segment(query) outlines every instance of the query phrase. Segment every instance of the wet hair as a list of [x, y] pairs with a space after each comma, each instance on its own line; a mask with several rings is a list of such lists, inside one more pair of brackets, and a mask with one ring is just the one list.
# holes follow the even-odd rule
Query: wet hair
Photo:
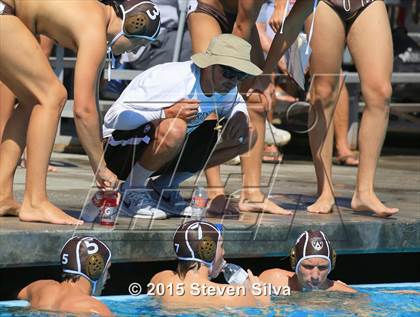
[[189, 270], [197, 270], [201, 267], [201, 263], [194, 261], [189, 261], [179, 260], [178, 263], [176, 271], [176, 273], [182, 281], [185, 277]]
[[62, 276], [62, 281], [67, 282], [65, 281], [70, 282], [76, 282], [80, 280], [81, 276], [82, 275], [78, 275], [69, 273], [63, 273]]

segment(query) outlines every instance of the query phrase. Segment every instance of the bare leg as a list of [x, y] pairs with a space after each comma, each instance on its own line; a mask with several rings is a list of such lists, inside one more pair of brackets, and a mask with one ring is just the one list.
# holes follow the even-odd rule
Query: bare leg
[[[188, 19], [188, 24], [192, 41], [192, 49], [193, 53], [201, 52], [205, 52], [212, 38], [217, 35], [222, 33], [222, 32], [218, 23], [214, 18], [206, 14], [200, 13], [192, 13]], [[210, 167], [205, 170], [208, 188], [208, 194], [210, 203], [216, 197], [224, 194], [224, 189], [220, 174], [220, 166], [216, 166]]]
[[[318, 197], [317, 201], [306, 209], [310, 212], [317, 213], [329, 213], [334, 205], [334, 194], [332, 184], [332, 176], [331, 172], [332, 158], [333, 129], [329, 128], [336, 103], [338, 87], [345, 33], [343, 25], [336, 13], [325, 3], [321, 2], [318, 7], [315, 22], [315, 26], [311, 44], [312, 50], [310, 65], [310, 70], [313, 77], [311, 96], [311, 103], [314, 107], [311, 116], [316, 116], [318, 120], [314, 127], [309, 132], [309, 139], [317, 177]], [[314, 122], [312, 117], [309, 121]]]
[[357, 166], [359, 162], [357, 158], [354, 157], [349, 145], [347, 135], [348, 137], [349, 113], [349, 98], [348, 91], [345, 84], [342, 84], [340, 93], [337, 105], [334, 114], [334, 123], [335, 145], [337, 153], [337, 159], [341, 162], [346, 165], [353, 166]]
[[10, 90], [4, 83], [0, 82], [0, 141], [2, 138], [3, 132], [7, 122], [13, 112], [14, 106], [16, 103], [14, 94], [10, 91]]
[[[359, 135], [360, 153], [360, 163], [358, 172], [356, 189], [352, 201], [352, 208], [356, 211], [372, 211], [378, 216], [385, 217], [390, 216], [398, 212], [398, 208], [388, 208], [379, 200], [374, 191], [374, 182], [377, 164], [386, 131], [389, 113], [389, 100], [392, 93], [391, 81], [393, 55], [392, 46], [392, 40], [386, 8], [382, 0], [373, 3], [360, 14], [350, 30], [348, 37], [349, 48], [361, 79], [361, 86], [366, 105], [361, 123]], [[375, 52], [374, 57], [371, 52]]]
[[[5, 128], [0, 149], [0, 197], [10, 197], [12, 188], [14, 173], [25, 144], [26, 136], [28, 148], [28, 155], [25, 193], [19, 217], [22, 221], [35, 221], [59, 224], [79, 224], [83, 222], [69, 216], [48, 201], [46, 189], [46, 177], [49, 160], [61, 111], [66, 99], [66, 91], [57, 79], [34, 37], [18, 18], [11, 16], [3, 16], [0, 34], [0, 42], [6, 41], [8, 45], [0, 45], [0, 59], [2, 63], [0, 70], [0, 80], [4, 81], [17, 97], [21, 104], [21, 109], [14, 111]], [[26, 56], [31, 56], [30, 60]]]
[[155, 133], [155, 138], [153, 141], [145, 150], [139, 161], [140, 165], [151, 171], [156, 171], [174, 158], [179, 151], [184, 141], [186, 130], [186, 124], [184, 120], [176, 118], [161, 120], [157, 125]]
[[[267, 198], [261, 191], [261, 181], [262, 157], [264, 149], [265, 131], [265, 122], [267, 114], [269, 110], [267, 101], [262, 93], [254, 93], [247, 99], [247, 105], [251, 123], [256, 133], [257, 140], [253, 148], [247, 153], [241, 157], [242, 170], [243, 176], [243, 188], [239, 205], [240, 211], [255, 212], [266, 212], [274, 214], [290, 215], [291, 212], [282, 208]], [[250, 41], [252, 45], [251, 58], [254, 63], [261, 66], [264, 62], [264, 58], [256, 26], [252, 30]], [[248, 83], [245, 82], [240, 88], [245, 93], [248, 89]]]
[[[8, 120], [13, 112], [14, 107], [15, 103], [15, 96], [6, 85], [0, 82], [0, 142], [3, 137], [3, 132]], [[2, 192], [2, 196], [0, 196], [0, 216], [7, 215], [13, 215], [17, 217], [20, 206], [16, 201], [13, 195], [13, 187], [9, 188], [14, 185], [9, 183], [3, 185], [10, 187], [3, 191]]]
[[291, 212], [282, 208], [270, 200], [261, 192], [260, 188], [262, 161], [262, 155], [264, 147], [265, 127], [265, 119], [266, 108], [263, 104], [264, 95], [255, 93], [248, 98], [247, 102], [250, 119], [256, 134], [256, 141], [254, 147], [247, 153], [241, 157], [242, 170], [243, 176], [243, 188], [239, 205], [240, 211], [255, 212], [263, 212], [263, 211], [275, 214], [289, 215]]
[[[4, 84], [0, 83], [0, 141], [5, 126], [7, 121], [11, 117], [12, 113], [16, 100], [14, 95]], [[43, 35], [39, 35], [38, 41], [42, 50], [47, 58], [50, 54], [54, 46], [54, 41]], [[20, 167], [26, 168], [26, 151], [23, 152], [20, 163]], [[56, 172], [57, 168], [51, 165], [48, 165], [48, 172]]]

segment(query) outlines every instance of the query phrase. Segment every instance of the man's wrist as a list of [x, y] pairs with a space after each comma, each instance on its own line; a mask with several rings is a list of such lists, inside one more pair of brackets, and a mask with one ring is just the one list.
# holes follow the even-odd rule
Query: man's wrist
[[97, 154], [94, 158], [93, 156], [90, 161], [92, 169], [95, 174], [100, 172], [107, 168], [105, 160], [102, 159], [103, 155], [97, 156]]

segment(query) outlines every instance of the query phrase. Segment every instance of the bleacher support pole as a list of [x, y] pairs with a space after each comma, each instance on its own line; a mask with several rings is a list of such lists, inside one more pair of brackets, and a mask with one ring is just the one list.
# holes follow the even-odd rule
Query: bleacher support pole
[[184, 33], [184, 29], [185, 25], [186, 17], [188, 2], [187, 0], [178, 0], [178, 4], [180, 12], [179, 19], [179, 23], [177, 32], [175, 45], [172, 62], [178, 62], [179, 60], [181, 49], [182, 44], [182, 40]]

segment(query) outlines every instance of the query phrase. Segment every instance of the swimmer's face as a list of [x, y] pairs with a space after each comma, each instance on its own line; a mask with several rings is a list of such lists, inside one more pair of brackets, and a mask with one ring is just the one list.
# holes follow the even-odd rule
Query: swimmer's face
[[111, 262], [110, 261], [107, 267], [101, 277], [98, 281], [96, 285], [95, 294], [92, 295], [97, 296], [101, 295], [102, 292], [105, 287], [107, 280], [110, 279], [111, 276], [110, 275], [109, 270], [111, 266]]
[[213, 83], [215, 92], [222, 94], [226, 94], [227, 93], [238, 85], [243, 73], [237, 72], [232, 68], [226, 66], [218, 65], [213, 65]]
[[213, 262], [212, 270], [211, 271], [209, 276], [211, 279], [215, 278], [219, 275], [222, 270], [224, 262], [224, 253], [225, 255], [224, 249], [223, 240], [221, 237], [218, 242], [217, 247], [215, 258]]
[[297, 275], [299, 283], [303, 289], [313, 290], [322, 288], [327, 279], [329, 266], [329, 261], [324, 258], [309, 258], [311, 259], [306, 259], [301, 262]]

